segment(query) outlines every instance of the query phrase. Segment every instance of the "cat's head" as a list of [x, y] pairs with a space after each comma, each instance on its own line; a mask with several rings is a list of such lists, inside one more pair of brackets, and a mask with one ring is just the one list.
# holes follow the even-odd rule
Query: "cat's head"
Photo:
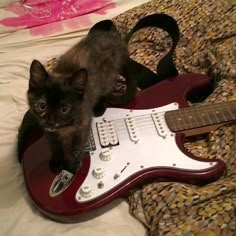
[[79, 69], [70, 73], [48, 73], [40, 62], [34, 59], [30, 67], [30, 76], [28, 94], [28, 100], [31, 112], [35, 115], [42, 127], [43, 127], [48, 131], [53, 132], [63, 127], [72, 125], [73, 123], [78, 117], [81, 111], [81, 107], [83, 100], [84, 89], [86, 84], [87, 78], [87, 73], [85, 69]]

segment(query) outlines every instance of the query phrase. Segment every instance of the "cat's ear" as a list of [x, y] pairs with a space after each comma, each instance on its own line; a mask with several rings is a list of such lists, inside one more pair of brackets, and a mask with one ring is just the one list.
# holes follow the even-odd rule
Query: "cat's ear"
[[74, 73], [71, 79], [71, 86], [77, 90], [80, 94], [83, 94], [86, 84], [88, 76], [87, 71], [86, 69], [79, 69], [78, 71]]
[[37, 88], [43, 86], [48, 76], [48, 74], [44, 67], [39, 61], [35, 60], [33, 60], [30, 67], [30, 74], [29, 87], [32, 88]]

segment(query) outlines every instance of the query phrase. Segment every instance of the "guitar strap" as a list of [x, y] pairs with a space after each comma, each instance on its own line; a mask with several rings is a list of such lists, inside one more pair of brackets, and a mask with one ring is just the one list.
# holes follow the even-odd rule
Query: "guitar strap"
[[[173, 60], [173, 56], [174, 52], [179, 40], [179, 28], [177, 22], [171, 16], [164, 14], [154, 14], [143, 17], [140, 21], [139, 20], [124, 39], [128, 44], [130, 40], [134, 33], [141, 29], [148, 27], [154, 27], [162, 29], [166, 31], [170, 36], [172, 40], [172, 46], [168, 53], [161, 59], [157, 65], [156, 70], [156, 74], [149, 69], [143, 65], [137, 62], [130, 58], [127, 63], [125, 63], [124, 73], [122, 75], [126, 78], [132, 77], [136, 79], [139, 88], [143, 89], [155, 84], [156, 83], [169, 77], [177, 76], [178, 72], [176, 68]], [[89, 33], [96, 30], [111, 31], [116, 31], [118, 32], [114, 24], [111, 20], [104, 20], [97, 23], [90, 29]]]

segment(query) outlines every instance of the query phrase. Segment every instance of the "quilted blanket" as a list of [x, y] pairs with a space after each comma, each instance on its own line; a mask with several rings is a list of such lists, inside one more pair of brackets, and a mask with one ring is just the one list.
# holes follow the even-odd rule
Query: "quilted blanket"
[[[209, 235], [224, 236], [236, 235], [236, 139], [235, 135], [236, 129], [232, 124], [210, 132], [207, 138], [196, 141], [187, 141], [185, 147], [196, 156], [209, 159], [214, 157], [224, 160], [227, 166], [227, 171], [219, 180], [201, 187], [175, 182], [163, 182], [155, 181], [131, 191], [127, 199], [130, 206], [130, 212], [146, 226], [148, 235], [160, 235], [171, 236], [175, 235], [188, 236], [192, 235], [205, 236]], [[153, 0], [126, 12], [113, 19], [123, 37], [141, 17], [154, 13], [167, 13], [176, 19], [179, 25], [181, 33], [181, 38], [176, 50], [175, 63], [180, 73], [190, 73], [194, 72], [207, 74], [215, 80], [216, 86], [214, 91], [202, 104], [215, 103], [236, 99], [236, 5], [236, 1], [194, 0], [180, 0], [176, 1], [168, 0]], [[170, 47], [171, 41], [167, 34], [160, 30], [149, 28], [136, 33], [129, 45], [132, 58], [148, 67], [154, 71], [158, 61]]]
[[[201, 187], [177, 182], [166, 182], [154, 181], [131, 191], [126, 199], [130, 207], [130, 213], [146, 226], [148, 235], [153, 236], [163, 235], [168, 236], [180, 235], [185, 236], [225, 236], [236, 235], [236, 134], [236, 127], [231, 124], [210, 132], [205, 139], [196, 140], [186, 140], [185, 147], [196, 156], [203, 158], [220, 158], [226, 163], [227, 171], [219, 180]], [[179, 25], [181, 34], [180, 41], [176, 49], [175, 62], [180, 73], [200, 73], [207, 74], [215, 80], [215, 90], [200, 104], [189, 104], [198, 105], [221, 102], [236, 99], [236, 84], [235, 80], [236, 74], [236, 1], [211, 0], [207, 1], [201, 0], [180, 0], [176, 1], [168, 0], [154, 0], [130, 10], [114, 18], [113, 20], [122, 36], [124, 37], [140, 18], [153, 13], [165, 13], [175, 18]], [[166, 32], [151, 28], [147, 28], [136, 33], [129, 45], [131, 57], [154, 71], [159, 60], [170, 49], [171, 41]], [[47, 65], [50, 67], [52, 61]]]

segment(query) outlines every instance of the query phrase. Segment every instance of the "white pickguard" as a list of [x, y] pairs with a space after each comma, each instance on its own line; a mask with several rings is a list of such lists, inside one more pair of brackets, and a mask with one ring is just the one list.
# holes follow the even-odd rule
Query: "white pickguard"
[[[90, 152], [91, 162], [88, 174], [82, 185], [78, 190], [75, 197], [78, 202], [85, 202], [90, 201], [102, 195], [116, 186], [132, 175], [140, 171], [153, 167], [168, 167], [185, 169], [190, 170], [205, 170], [217, 164], [216, 162], [202, 162], [190, 158], [180, 151], [175, 142], [175, 133], [172, 133], [168, 128], [165, 121], [164, 115], [166, 111], [178, 109], [178, 103], [172, 103], [168, 105], [154, 109], [140, 110], [134, 110], [111, 108], [107, 109], [103, 116], [93, 119], [92, 128], [96, 146], [96, 151]], [[101, 148], [96, 122], [113, 121], [119, 143], [119, 145], [108, 148]], [[130, 124], [126, 119], [133, 116]], [[101, 154], [105, 149], [105, 153], [102, 157]], [[133, 129], [131, 133], [131, 126]]]

